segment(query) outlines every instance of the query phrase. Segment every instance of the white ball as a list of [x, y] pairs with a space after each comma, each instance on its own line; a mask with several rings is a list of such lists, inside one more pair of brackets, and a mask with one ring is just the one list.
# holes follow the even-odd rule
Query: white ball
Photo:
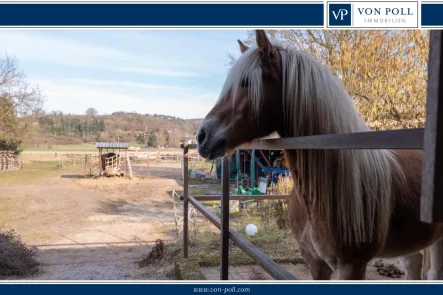
[[245, 231], [248, 236], [255, 236], [258, 231], [257, 225], [256, 227], [254, 224], [249, 224], [245, 227]]

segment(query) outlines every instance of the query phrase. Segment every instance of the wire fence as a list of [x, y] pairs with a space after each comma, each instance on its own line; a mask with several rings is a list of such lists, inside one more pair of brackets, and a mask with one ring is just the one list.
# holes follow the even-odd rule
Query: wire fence
[[[179, 237], [182, 232], [184, 227], [183, 202], [180, 195], [174, 190], [173, 190], [171, 194], [171, 197], [173, 201], [174, 213], [174, 223], [175, 221], [176, 231], [177, 237]], [[191, 204], [188, 208], [189, 227], [190, 226], [192, 231], [195, 233], [197, 229], [197, 222], [198, 216], [199, 218], [198, 212]]]

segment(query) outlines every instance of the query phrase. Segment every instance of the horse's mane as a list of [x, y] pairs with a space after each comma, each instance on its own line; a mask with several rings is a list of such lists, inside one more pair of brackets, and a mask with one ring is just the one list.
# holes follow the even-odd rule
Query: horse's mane
[[[312, 214], [317, 214], [328, 221], [330, 233], [343, 244], [358, 244], [383, 239], [387, 230], [391, 208], [391, 197], [392, 171], [398, 167], [394, 154], [389, 150], [297, 150], [295, 167], [297, 174], [294, 183], [301, 197], [307, 202]], [[285, 125], [281, 137], [289, 137], [369, 131], [370, 129], [360, 117], [353, 103], [339, 79], [325, 66], [308, 54], [273, 42], [273, 46], [278, 48], [282, 61], [283, 83], [283, 107], [285, 111]], [[267, 98], [262, 97], [262, 76], [259, 52], [253, 45], [235, 63], [227, 78], [220, 97], [224, 97], [230, 90], [234, 103], [242, 81], [248, 80], [251, 103], [256, 116], [260, 117], [262, 101]]]

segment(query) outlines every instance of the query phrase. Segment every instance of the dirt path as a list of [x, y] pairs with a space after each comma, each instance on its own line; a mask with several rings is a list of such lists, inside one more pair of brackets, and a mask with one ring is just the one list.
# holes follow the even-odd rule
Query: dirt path
[[31, 183], [2, 187], [2, 194], [0, 198], [0, 217], [5, 227], [16, 229], [26, 243], [38, 248], [38, 258], [42, 265], [42, 273], [29, 279], [48, 280], [71, 280], [154, 279], [142, 274], [136, 264], [150, 249], [157, 238], [172, 239], [175, 235], [174, 213], [172, 200], [168, 191], [179, 188], [180, 164], [158, 165], [151, 166], [151, 179], [143, 179], [137, 178], [133, 180], [119, 178], [81, 179], [59, 177], [35, 181]]

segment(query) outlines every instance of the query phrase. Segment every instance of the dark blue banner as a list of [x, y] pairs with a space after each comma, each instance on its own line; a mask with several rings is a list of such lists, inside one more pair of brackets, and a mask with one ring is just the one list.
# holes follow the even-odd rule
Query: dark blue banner
[[238, 284], [234, 283], [222, 284], [188, 284], [184, 285], [171, 283], [167, 284], [73, 284], [63, 284], [51, 285], [47, 284], [29, 285], [0, 285], [0, 290], [1, 294], [12, 294], [16, 295], [33, 293], [34, 294], [57, 295], [61, 294], [68, 295], [90, 295], [105, 294], [109, 295], [118, 294], [173, 294], [177, 295], [210, 293], [215, 294], [274, 294], [334, 294], [347, 295], [400, 294], [404, 295], [421, 293], [432, 294], [442, 294], [443, 290], [443, 284], [406, 284], [396, 281], [395, 284], [274, 284], [270, 283], [266, 284]]
[[0, 4], [0, 26], [12, 26], [16, 27], [33, 26], [58, 27], [67, 26], [90, 27], [106, 27], [110, 26], [121, 27], [235, 27], [271, 27], [324, 26], [324, 3], [269, 4], [212, 4], [208, 3], [202, 4], [111, 4], [107, 3], [101, 4], [57, 4], [27, 3], [25, 4]]
[[443, 26], [443, 4], [439, 4], [423, 3], [421, 6], [421, 25], [424, 26], [430, 26], [432, 27]]

